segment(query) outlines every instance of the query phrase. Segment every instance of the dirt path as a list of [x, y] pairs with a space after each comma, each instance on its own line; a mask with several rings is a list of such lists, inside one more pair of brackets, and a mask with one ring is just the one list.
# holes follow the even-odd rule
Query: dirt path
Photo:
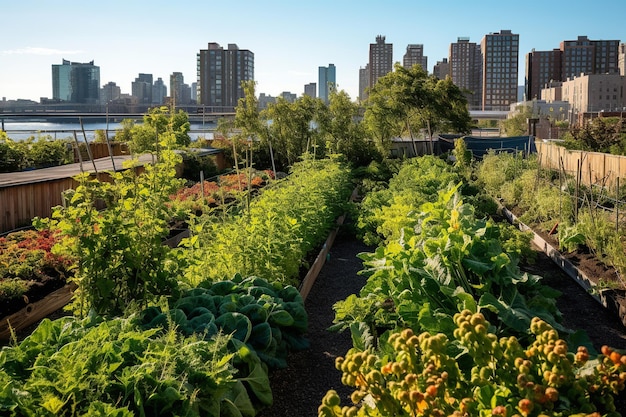
[[[366, 279], [356, 274], [362, 269], [361, 260], [356, 257], [357, 253], [372, 250], [347, 234], [339, 234], [330, 252], [330, 260], [323, 268], [306, 301], [306, 308], [309, 315], [309, 326], [308, 337], [311, 343], [310, 349], [289, 355], [287, 368], [273, 372], [270, 377], [274, 398], [274, 406], [259, 413], [259, 417], [285, 417], [290, 416], [315, 417], [322, 398], [329, 389], [334, 389], [341, 395], [343, 404], [349, 404], [350, 389], [340, 383], [341, 374], [334, 368], [335, 356], [342, 356], [353, 346], [348, 333], [331, 333], [326, 330], [332, 323], [334, 317], [333, 304], [360, 290]], [[564, 274], [548, 257], [540, 255], [536, 263], [528, 271], [543, 276], [546, 284], [564, 293], [556, 302], [563, 315], [565, 326], [574, 329], [581, 329], [587, 332], [598, 350], [604, 343], [617, 348], [626, 348], [626, 329], [617, 318], [609, 314], [577, 284]], [[626, 417], [626, 391], [615, 400], [619, 412]]]

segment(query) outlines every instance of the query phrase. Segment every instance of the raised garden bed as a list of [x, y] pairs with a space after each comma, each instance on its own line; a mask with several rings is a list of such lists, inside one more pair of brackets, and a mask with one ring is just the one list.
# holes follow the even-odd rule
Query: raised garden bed
[[536, 246], [555, 262], [563, 271], [602, 305], [618, 317], [622, 324], [626, 327], [626, 289], [607, 286], [611, 283], [620, 284], [615, 282], [618, 278], [617, 272], [612, 268], [605, 265], [597, 260], [593, 255], [582, 250], [563, 254], [554, 246], [559, 244], [552, 235], [539, 233], [520, 221], [517, 216], [508, 209], [503, 207], [502, 212], [509, 222], [518, 226], [521, 231], [529, 231], [533, 233], [532, 243]]

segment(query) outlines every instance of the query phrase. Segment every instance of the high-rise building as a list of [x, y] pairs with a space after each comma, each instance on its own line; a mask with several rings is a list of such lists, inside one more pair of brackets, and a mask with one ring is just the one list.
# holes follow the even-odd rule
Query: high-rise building
[[369, 53], [369, 74], [368, 85], [371, 89], [376, 83], [379, 78], [385, 76], [393, 70], [393, 44], [389, 44], [385, 42], [385, 36], [378, 35], [376, 38], [376, 43], [370, 44]]
[[517, 102], [518, 80], [519, 38], [519, 34], [514, 34], [509, 30], [503, 30], [485, 35], [481, 42], [482, 64], [482, 110], [510, 110], [510, 105]]
[[290, 103], [294, 103], [297, 99], [297, 94], [289, 92], [290, 91], [285, 91], [280, 94], [280, 96], [281, 98]]
[[359, 69], [359, 100], [363, 100], [367, 99], [367, 94], [368, 96], [367, 90], [369, 87], [369, 64], [366, 64], [366, 66]]
[[541, 97], [541, 92], [550, 82], [557, 81], [561, 81], [561, 51], [557, 49], [550, 51], [536, 51], [533, 49], [530, 53], [526, 54], [525, 83], [525, 92], [526, 100], [546, 100]]
[[319, 76], [318, 78], [319, 98], [325, 103], [329, 103], [330, 92], [336, 90], [336, 70], [335, 65], [331, 63], [328, 67], [319, 66], [318, 71]]
[[138, 77], [131, 83], [131, 95], [137, 98], [139, 104], [145, 104], [149, 105], [152, 104], [152, 90], [153, 78], [152, 74], [145, 74], [139, 73]]
[[197, 103], [197, 82], [193, 82], [192, 84], [191, 82], [191, 103]]
[[310, 97], [315, 98], [317, 97], [317, 84], [315, 83], [308, 83], [310, 84], [305, 84], [304, 89], [304, 95], [306, 95]]
[[447, 58], [443, 58], [442, 61], [437, 61], [433, 68], [433, 75], [439, 79], [444, 79], [448, 76], [450, 75], [450, 63], [449, 63]]
[[406, 50], [405, 54], [403, 57], [403, 67], [409, 69], [418, 63], [424, 71], [428, 72], [428, 59], [423, 53], [423, 44], [408, 44]]
[[152, 104], [160, 105], [165, 103], [164, 102], [167, 95], [167, 87], [160, 76], [154, 83], [152, 87]]
[[206, 106], [224, 107], [232, 109], [237, 106], [239, 99], [245, 97], [241, 82], [254, 80], [254, 55], [250, 50], [241, 49], [235, 44], [229, 44], [225, 51], [218, 43], [209, 43], [207, 50], [201, 50], [197, 55], [197, 62], [198, 104]]
[[61, 65], [52, 64], [52, 75], [53, 99], [73, 103], [87, 103], [92, 104], [99, 103], [100, 85], [100, 68], [94, 65], [94, 61], [87, 63], [81, 63], [73, 62], [63, 59]]
[[566, 40], [561, 42], [559, 48], [551, 51], [533, 51], [526, 55], [526, 67], [525, 71], [526, 83], [526, 93], [527, 99], [540, 98], [541, 90], [551, 81], [563, 81], [586, 74], [620, 74], [619, 57], [620, 40], [590, 40], [585, 36], [578, 36], [577, 40]]
[[620, 43], [618, 51], [618, 66], [620, 75], [626, 76], [626, 44], [624, 43]]
[[185, 103], [184, 96], [184, 75], [180, 72], [175, 72], [170, 75], [170, 99], [171, 103], [174, 107], [178, 105], [189, 104]]
[[618, 61], [619, 40], [590, 40], [585, 36], [578, 36], [577, 40], [562, 41], [559, 48], [562, 52], [562, 69], [561, 80], [565, 81], [569, 78], [586, 74], [619, 74]]
[[458, 37], [456, 43], [451, 43], [449, 49], [450, 75], [452, 80], [455, 85], [464, 90], [469, 106], [474, 109], [481, 108], [482, 104], [482, 66], [483, 64], [481, 50], [480, 46], [474, 42], [470, 42], [469, 38], [465, 37]]

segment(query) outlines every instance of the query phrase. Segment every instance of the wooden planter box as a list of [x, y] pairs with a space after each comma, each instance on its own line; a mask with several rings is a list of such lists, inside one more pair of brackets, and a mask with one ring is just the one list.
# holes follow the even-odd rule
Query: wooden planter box
[[43, 299], [29, 304], [21, 310], [8, 316], [2, 318], [0, 322], [0, 340], [6, 341], [10, 339], [11, 335], [11, 329], [16, 332], [24, 329], [32, 325], [68, 304], [71, 299], [75, 285], [69, 284], [51, 293]]
[[597, 301], [613, 314], [617, 316], [625, 327], [626, 325], [626, 290], [616, 289], [597, 289], [595, 284], [584, 272], [579, 269], [567, 259], [554, 247], [528, 226], [523, 223], [510, 211], [502, 206], [502, 212], [511, 224], [517, 225], [520, 230], [525, 231], [529, 231], [533, 233], [533, 238], [532, 242], [556, 263], [565, 273], [577, 283]]

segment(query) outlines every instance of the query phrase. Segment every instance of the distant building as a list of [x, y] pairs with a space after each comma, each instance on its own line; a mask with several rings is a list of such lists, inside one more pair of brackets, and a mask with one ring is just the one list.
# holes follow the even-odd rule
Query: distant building
[[540, 95], [542, 90], [549, 82], [561, 80], [561, 55], [560, 50], [556, 49], [551, 51], [535, 51], [534, 49], [526, 55], [525, 82], [525, 94], [527, 100], [546, 99]]
[[103, 86], [100, 92], [100, 96], [101, 104], [106, 104], [113, 101], [120, 99], [121, 95], [121, 87], [117, 86], [115, 82], [109, 82]]
[[562, 100], [570, 103], [573, 115], [571, 120], [573, 121], [577, 115], [581, 113], [622, 111], [626, 110], [626, 77], [618, 74], [588, 74], [577, 77], [571, 78], [566, 81], [562, 82]]
[[323, 102], [328, 104], [329, 102], [330, 93], [336, 89], [336, 70], [335, 65], [331, 63], [326, 67], [320, 66], [318, 69], [318, 79], [319, 97]]
[[160, 76], [154, 83], [152, 87], [152, 105], [161, 105], [165, 103], [165, 98], [168, 96], [167, 91], [167, 87]]
[[258, 106], [260, 110], [267, 108], [270, 104], [275, 104], [276, 102], [276, 98], [272, 96], [268, 95], [264, 93], [260, 93], [258, 99]]
[[192, 84], [191, 82], [191, 102], [192, 104], [197, 103], [197, 82], [193, 82]]
[[233, 109], [237, 106], [239, 99], [244, 97], [242, 82], [254, 80], [254, 55], [250, 50], [241, 49], [235, 44], [229, 44], [226, 51], [218, 43], [209, 43], [207, 50], [202, 50], [197, 54], [198, 88], [198, 104], [202, 105]]
[[428, 72], [428, 57], [424, 56], [423, 49], [423, 44], [408, 44], [403, 59], [403, 67], [408, 69], [412, 68], [416, 64], [420, 65], [424, 71]]
[[184, 83], [184, 77], [182, 73], [178, 72], [175, 72], [170, 75], [170, 102], [173, 106], [186, 105], [190, 104], [191, 100], [191, 89], [189, 85]]
[[294, 103], [297, 99], [297, 94], [285, 91], [280, 94], [280, 98], [281, 97], [285, 100], [290, 103]]
[[482, 100], [481, 107], [482, 111], [491, 110], [508, 110], [511, 104], [517, 102], [519, 45], [519, 34], [513, 34], [510, 30], [503, 30], [485, 35], [481, 42], [482, 64]]
[[465, 95], [471, 109], [478, 109], [482, 107], [482, 67], [483, 63], [481, 49], [475, 42], [470, 42], [469, 38], [465, 37], [458, 37], [456, 43], [451, 43], [449, 49], [449, 64], [451, 81], [460, 88], [466, 91]]
[[315, 98], [317, 97], [317, 84], [315, 83], [309, 83], [304, 86], [304, 95], [306, 95], [310, 97]]
[[443, 58], [442, 61], [439, 61], [434, 65], [433, 70], [433, 75], [439, 79], [444, 79], [448, 76], [450, 75], [450, 65], [447, 58]]
[[136, 79], [131, 83], [131, 95], [137, 98], [138, 104], [145, 104], [150, 105], [152, 102], [152, 90], [153, 78], [152, 74], [144, 74], [140, 73]]
[[533, 51], [526, 55], [526, 67], [525, 71], [526, 85], [526, 95], [528, 99], [540, 98], [540, 91], [551, 81], [564, 81], [582, 74], [620, 74], [619, 56], [620, 40], [590, 40], [585, 36], [578, 36], [577, 40], [565, 40], [560, 43], [560, 48], [549, 51]]
[[618, 49], [618, 66], [619, 74], [622, 75], [626, 75], [626, 44], [624, 43], [620, 43]]
[[52, 64], [52, 76], [53, 100], [56, 100], [73, 103], [79, 103], [96, 104], [100, 102], [100, 68], [94, 65], [94, 61], [83, 63], [71, 62], [67, 60], [63, 59], [61, 65]]
[[359, 100], [363, 100], [367, 99], [367, 90], [369, 87], [369, 64], [366, 64], [366, 66], [359, 69]]
[[389, 44], [385, 42], [385, 36], [378, 35], [376, 38], [376, 43], [370, 44], [369, 53], [369, 64], [368, 87], [371, 88], [375, 85], [379, 78], [384, 76], [393, 71], [393, 44]]

